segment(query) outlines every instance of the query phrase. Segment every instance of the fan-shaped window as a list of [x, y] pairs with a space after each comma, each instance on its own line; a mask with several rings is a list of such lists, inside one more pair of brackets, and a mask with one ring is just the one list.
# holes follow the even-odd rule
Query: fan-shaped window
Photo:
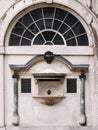
[[84, 28], [78, 19], [73, 15], [67, 11], [58, 8], [50, 7], [42, 7], [44, 8], [39, 8], [30, 12], [26, 14], [21, 18], [19, 20], [16, 24], [12, 30], [9, 40], [9, 45], [12, 46], [22, 46], [39, 45], [58, 45], [77, 46], [88, 46], [88, 41], [87, 34]]

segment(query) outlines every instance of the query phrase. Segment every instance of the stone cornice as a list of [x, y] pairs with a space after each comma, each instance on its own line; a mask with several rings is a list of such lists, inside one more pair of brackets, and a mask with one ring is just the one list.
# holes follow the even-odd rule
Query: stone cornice
[[[60, 61], [66, 65], [70, 70], [86, 70], [84, 71], [88, 70], [89, 66], [89, 64], [73, 64], [64, 57], [60, 55], [56, 55], [49, 51], [47, 52], [43, 55], [37, 55], [34, 57], [29, 61], [25, 64], [21, 65], [22, 64], [15, 65], [17, 64], [13, 65], [15, 64], [11, 65], [9, 65], [11, 69], [15, 71], [15, 70], [18, 71], [23, 71], [27, 70], [34, 64], [40, 61], [40, 60], [44, 60], [48, 63], [46, 64], [51, 64], [54, 59], [56, 59]], [[46, 54], [48, 54], [47, 58], [45, 58], [46, 56]], [[52, 62], [47, 62], [50, 61]], [[52, 60], [51, 58], [52, 56]]]

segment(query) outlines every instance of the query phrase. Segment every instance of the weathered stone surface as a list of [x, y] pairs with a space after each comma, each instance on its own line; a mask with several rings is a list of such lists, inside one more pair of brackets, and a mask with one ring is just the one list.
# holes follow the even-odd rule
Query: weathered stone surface
[[[0, 130], [7, 130], [98, 130], [98, 0], [0, 0]], [[41, 5], [51, 6], [53, 2], [58, 8], [59, 6], [67, 9], [71, 12], [76, 15], [83, 24], [87, 31], [88, 37], [91, 44], [87, 47], [65, 47], [59, 46], [59, 49], [56, 45], [55, 49], [52, 47], [23, 47], [9, 47], [8, 45], [9, 41], [9, 37], [12, 27], [23, 13], [27, 10], [27, 12], [32, 9]], [[48, 69], [58, 70], [60, 74], [61, 71], [65, 73], [65, 78], [77, 78], [78, 80], [77, 94], [66, 94], [66, 88], [64, 88], [64, 93], [66, 98], [65, 98], [55, 105], [49, 106], [44, 105], [38, 102], [33, 98], [32, 94], [21, 94], [20, 83], [21, 85], [20, 79], [27, 76], [33, 79], [33, 73], [39, 72], [43, 69]], [[85, 91], [85, 112], [87, 120], [86, 119], [87, 123], [85, 127], [80, 127], [79, 123], [80, 111], [80, 78], [79, 80], [80, 70], [70, 71], [70, 68], [66, 67], [63, 62], [61, 63], [53, 60], [50, 65], [42, 60], [26, 71], [20, 73], [19, 86], [19, 94], [18, 92], [19, 100], [19, 114], [20, 118], [18, 127], [13, 127], [12, 125], [13, 119], [12, 114], [13, 116], [13, 83], [12, 76], [13, 72], [8, 65], [13, 64], [25, 64], [34, 56], [38, 54], [43, 54], [50, 49], [53, 53], [59, 55], [63, 55], [67, 59], [73, 64], [90, 64], [88, 71], [86, 72]], [[66, 87], [66, 83], [65, 81], [64, 87]], [[33, 81], [32, 86], [35, 85]], [[34, 92], [32, 88], [32, 93]]]
[[22, 127], [15, 127], [17, 128], [13, 127], [7, 127], [7, 129], [5, 130], [11, 130], [15, 129], [16, 130], [97, 130], [98, 128], [96, 127], [70, 127], [58, 126], [55, 126], [51, 127], [26, 127], [28, 128]]

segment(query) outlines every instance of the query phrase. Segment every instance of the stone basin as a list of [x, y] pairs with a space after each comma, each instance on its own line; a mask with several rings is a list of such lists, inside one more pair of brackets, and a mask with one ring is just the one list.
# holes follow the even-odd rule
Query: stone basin
[[46, 97], [39, 96], [35, 96], [32, 98], [34, 98], [41, 103], [45, 105], [53, 105], [59, 102], [66, 97], [64, 96], [44, 96]]

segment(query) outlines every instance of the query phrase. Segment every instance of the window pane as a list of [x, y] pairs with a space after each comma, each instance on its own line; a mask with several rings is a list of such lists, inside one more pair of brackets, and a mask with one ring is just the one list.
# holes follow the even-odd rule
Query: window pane
[[60, 28], [61, 22], [57, 20], [54, 20], [53, 29], [58, 30], [59, 26]]
[[65, 32], [68, 30], [68, 26], [67, 26], [64, 24], [63, 23], [59, 30], [59, 32], [63, 34]]
[[54, 12], [54, 8], [50, 7], [46, 8], [43, 8], [44, 18], [53, 18]]
[[13, 29], [12, 32], [13, 33], [20, 35], [22, 35], [23, 31], [24, 33], [25, 28], [18, 22]]
[[21, 93], [31, 93], [31, 79], [21, 79]]
[[33, 21], [29, 14], [24, 15], [19, 21], [24, 25], [27, 26], [29, 26]]
[[67, 42], [67, 46], [76, 46], [76, 42], [75, 38], [72, 39], [65, 42]]
[[65, 20], [64, 22], [70, 26], [70, 27], [75, 24], [78, 20], [72, 15], [69, 13], [69, 14]]
[[74, 35], [71, 29], [69, 32], [68, 30], [68, 32], [64, 34], [64, 38], [67, 40], [73, 37], [74, 37]]
[[11, 36], [9, 40], [10, 46], [14, 46], [12, 45], [16, 46], [19, 45], [20, 39], [21, 38], [15, 35], [11, 34]]
[[79, 22], [75, 27], [74, 25], [73, 30], [76, 35], [83, 34], [81, 33], [86, 33], [81, 23]]
[[35, 24], [33, 24], [27, 29], [29, 29], [35, 34], [39, 31]]
[[44, 40], [41, 34], [39, 34], [35, 39], [33, 44], [36, 45], [43, 45], [45, 41]]
[[46, 41], [51, 41], [55, 33], [55, 32], [50, 31], [46, 31], [42, 33]]
[[46, 29], [51, 29], [52, 24], [52, 20], [50, 19], [46, 19], [45, 21]]
[[21, 45], [23, 46], [27, 46], [25, 45], [30, 46], [31, 45], [31, 41], [26, 39], [22, 38]]
[[33, 18], [35, 21], [43, 18], [42, 16], [42, 12], [41, 9], [37, 9], [30, 12], [30, 13]]
[[88, 42], [87, 35], [83, 35], [83, 36], [77, 38], [78, 42], [78, 45], [81, 46], [88, 46]]
[[55, 18], [61, 20], [62, 21], [65, 17], [67, 13], [67, 12], [61, 9], [56, 9], [56, 11]]
[[77, 80], [75, 79], [67, 79], [67, 93], [76, 93], [77, 91]]
[[27, 29], [23, 36], [24, 37], [31, 39], [33, 39], [33, 37], [34, 35], [29, 31]]
[[60, 36], [60, 35], [57, 34], [53, 41], [54, 45], [64, 45], [64, 41], [63, 40]]
[[44, 23], [44, 22], [45, 21], [41, 20], [35, 23], [37, 24], [37, 25], [40, 30], [43, 30], [45, 28]]

